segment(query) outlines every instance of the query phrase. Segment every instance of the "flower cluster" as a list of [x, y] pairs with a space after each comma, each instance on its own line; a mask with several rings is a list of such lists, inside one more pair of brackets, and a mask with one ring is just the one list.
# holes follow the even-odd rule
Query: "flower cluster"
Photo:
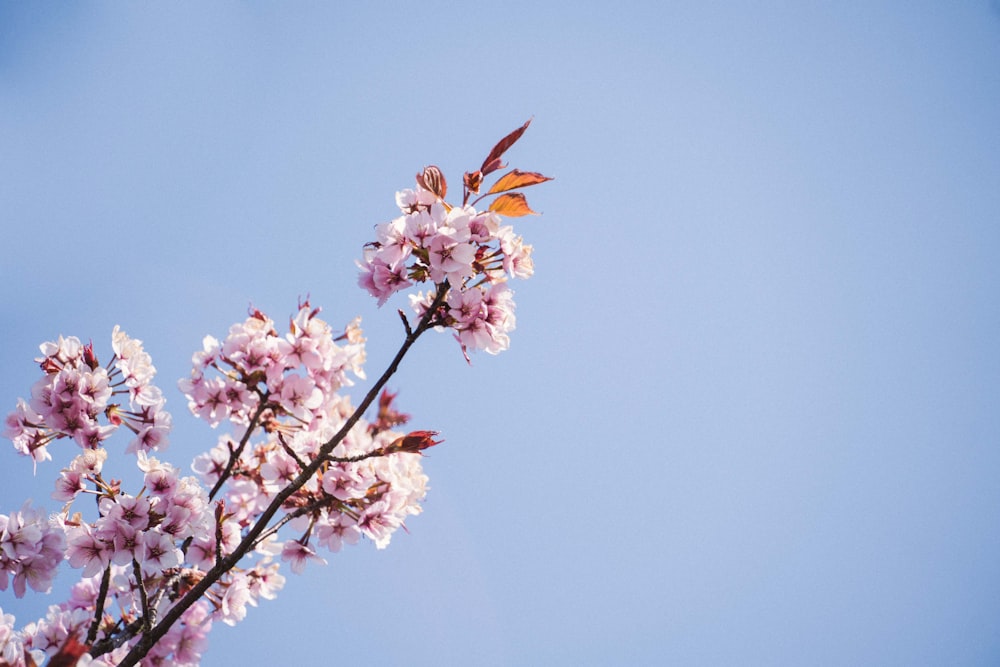
[[[527, 279], [533, 274], [532, 249], [501, 216], [519, 216], [532, 213], [522, 194], [510, 191], [551, 180], [537, 173], [514, 170], [502, 176], [489, 191], [470, 204], [470, 195], [479, 193], [484, 177], [503, 167], [501, 156], [525, 131], [530, 121], [500, 141], [490, 153], [479, 170], [464, 174], [464, 198], [461, 206], [446, 203], [447, 183], [439, 168], [431, 165], [418, 175], [416, 188], [398, 191], [395, 198], [402, 215], [376, 227], [376, 239], [366, 246], [357, 282], [383, 305], [393, 294], [419, 283], [432, 282], [434, 289], [410, 296], [411, 306], [421, 319], [434, 306], [433, 321], [436, 326], [452, 329], [467, 359], [469, 350], [482, 350], [494, 354], [509, 348], [509, 333], [515, 326], [513, 293], [506, 284], [510, 278]], [[497, 194], [487, 210], [479, 211], [473, 206], [477, 201]]]
[[[293, 482], [355, 412], [340, 389], [363, 375], [364, 341], [357, 319], [337, 335], [308, 303], [301, 305], [284, 336], [259, 310], [231, 328], [223, 342], [207, 336], [194, 358], [191, 376], [179, 383], [193, 413], [215, 426], [227, 421], [234, 431], [221, 437], [217, 446], [195, 460], [193, 467], [200, 477], [182, 476], [177, 468], [146, 453], [167, 440], [142, 434], [168, 424], [161, 392], [152, 384], [153, 368], [140, 343], [115, 328], [112, 339], [114, 358], [107, 368], [98, 365], [92, 347], [69, 337], [42, 346], [44, 376], [34, 387], [31, 403], [22, 400], [7, 422], [16, 450], [40, 462], [52, 457], [44, 448], [55, 438], [71, 437], [85, 449], [60, 471], [51, 496], [65, 507], [51, 519], [29, 504], [0, 520], [0, 589], [6, 589], [11, 579], [18, 598], [28, 587], [47, 592], [62, 560], [82, 572], [69, 603], [51, 606], [46, 618], [0, 637], [12, 655], [29, 650], [55, 656], [71, 638], [104, 648], [96, 662], [112, 665], [134, 646], [144, 618], [161, 616], [224, 557], [236, 551], [275, 496]], [[275, 521], [248, 545], [246, 561], [217, 579], [199, 604], [189, 607], [145, 659], [149, 664], [197, 664], [212, 619], [235, 625], [261, 599], [272, 599], [285, 583], [278, 558], [299, 574], [309, 560], [323, 561], [315, 549], [338, 550], [367, 536], [381, 549], [409, 515], [419, 514], [427, 483], [418, 452], [436, 443], [430, 431], [406, 435], [392, 430], [408, 419], [392, 406], [392, 394], [384, 393], [374, 422], [359, 419], [305, 483], [285, 500]], [[120, 481], [104, 476], [108, 452], [101, 444], [124, 423], [135, 435], [132, 446], [143, 481], [139, 493], [126, 493]], [[96, 516], [88, 520], [71, 508], [82, 494], [95, 497]], [[127, 396], [129, 411], [110, 401], [115, 392]]]
[[[397, 202], [404, 214], [376, 228], [377, 240], [367, 247], [358, 282], [382, 304], [393, 294], [418, 282], [430, 281], [437, 286], [447, 285], [451, 288], [438, 323], [453, 329], [464, 350], [481, 349], [494, 354], [509, 347], [509, 333], [515, 326], [514, 303], [506, 281], [509, 277], [527, 278], [532, 274], [531, 247], [514, 235], [512, 226], [501, 226], [501, 216], [490, 211], [478, 212], [471, 206], [448, 207], [430, 192], [419, 187], [397, 193]], [[434, 300], [435, 292], [411, 296], [411, 305], [421, 317]]]
[[365, 360], [364, 341], [357, 318], [334, 340], [329, 325], [317, 317], [318, 313], [305, 302], [291, 321], [290, 332], [281, 337], [268, 317], [256, 309], [244, 322], [233, 325], [223, 343], [211, 336], [204, 337], [202, 350], [194, 355], [191, 378], [181, 381], [180, 387], [187, 397], [192, 413], [215, 426], [226, 420], [245, 427], [264, 403], [278, 416], [288, 416], [305, 425], [324, 418], [334, 406], [339, 388], [352, 384], [348, 373], [364, 378], [362, 367]]
[[512, 226], [501, 226], [501, 216], [491, 211], [478, 212], [471, 206], [451, 207], [418, 185], [416, 190], [407, 189], [397, 193], [396, 202], [404, 215], [376, 227], [376, 241], [368, 246], [359, 283], [383, 304], [393, 294], [418, 282], [448, 283], [459, 288], [478, 281], [499, 282], [511, 277], [527, 278], [532, 274], [531, 247], [514, 235]]
[[212, 530], [213, 515], [205, 489], [192, 477], [180, 478], [176, 468], [140, 452], [138, 466], [144, 473], [143, 495], [135, 496], [123, 492], [104, 481], [100, 474], [101, 457], [93, 456], [89, 452], [75, 458], [69, 469], [63, 471], [53, 498], [71, 501], [90, 483], [100, 492], [98, 504], [99, 517], [93, 523], [75, 522], [67, 526], [67, 558], [72, 567], [83, 569], [83, 577], [96, 576], [112, 564], [124, 566], [135, 562], [146, 575], [157, 575], [180, 565], [184, 557], [177, 543]]
[[[43, 356], [36, 359], [44, 373], [32, 388], [30, 401], [18, 400], [16, 410], [7, 417], [4, 437], [10, 438], [19, 452], [30, 456], [37, 462], [52, 459], [46, 447], [59, 438], [71, 438], [82, 448], [95, 449], [123, 425], [135, 435], [126, 451], [130, 452], [163, 449], [166, 445], [171, 423], [170, 414], [163, 409], [165, 400], [160, 391], [152, 382], [155, 370], [140, 341], [130, 338], [116, 326], [111, 340], [115, 355], [107, 367], [100, 366], [91, 344], [84, 345], [77, 337], [62, 338], [40, 345]], [[116, 396], [127, 396], [128, 408], [111, 400]]]

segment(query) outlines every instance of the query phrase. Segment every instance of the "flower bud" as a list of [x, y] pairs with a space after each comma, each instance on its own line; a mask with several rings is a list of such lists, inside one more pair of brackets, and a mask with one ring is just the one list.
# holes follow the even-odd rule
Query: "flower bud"
[[432, 439], [439, 434], [435, 431], [414, 431], [393, 441], [384, 451], [388, 454], [400, 452], [409, 453], [419, 453], [423, 450], [441, 443], [444, 440], [436, 440]]

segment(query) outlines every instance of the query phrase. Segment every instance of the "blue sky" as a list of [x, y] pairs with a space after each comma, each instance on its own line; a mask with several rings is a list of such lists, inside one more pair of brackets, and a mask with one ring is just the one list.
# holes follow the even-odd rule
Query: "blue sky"
[[[416, 428], [440, 429], [447, 441], [424, 461], [432, 484], [424, 509], [384, 552], [366, 544], [332, 556], [233, 629], [216, 628], [204, 665], [337, 661], [377, 664], [987, 665], [1000, 661], [1000, 122], [1000, 5], [973, 0], [953, 3], [428, 3], [6, 4], [0, 6], [0, 210], [5, 235], [0, 270], [0, 395], [9, 410], [34, 380], [37, 344], [61, 334], [92, 338], [106, 355], [115, 323], [147, 343], [177, 425], [166, 458], [181, 466], [214, 442], [215, 433], [186, 416], [176, 384], [205, 333], [219, 336], [253, 304], [281, 321], [307, 293], [333, 323], [363, 315], [373, 378], [401, 340], [394, 302], [380, 311], [356, 285], [354, 261], [377, 223], [395, 215], [393, 196], [425, 164], [438, 164], [454, 184], [506, 133], [533, 116], [532, 128], [509, 154], [511, 165], [556, 177], [529, 195], [540, 217], [516, 221], [535, 251], [536, 276], [517, 287], [518, 324], [509, 353], [466, 363], [449, 335], [422, 340], [393, 383]], [[0, 467], [7, 513], [29, 493], [48, 505], [48, 477], [8, 449]], [[0, 607], [27, 623], [54, 599], [15, 600], [8, 590]]]

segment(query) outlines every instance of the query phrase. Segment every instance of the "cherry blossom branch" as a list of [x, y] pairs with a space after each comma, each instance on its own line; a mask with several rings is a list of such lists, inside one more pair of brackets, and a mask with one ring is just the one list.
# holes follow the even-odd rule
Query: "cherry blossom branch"
[[[385, 387], [413, 343], [430, 328], [451, 329], [467, 361], [474, 350], [495, 354], [507, 349], [515, 323], [513, 294], [506, 282], [532, 275], [531, 247], [502, 219], [533, 214], [520, 190], [552, 179], [540, 174], [512, 169], [487, 186], [485, 178], [507, 168], [502, 157], [527, 129], [530, 120], [497, 142], [477, 171], [464, 174], [462, 207], [447, 203], [445, 174], [432, 165], [417, 175], [417, 187], [395, 193], [401, 216], [376, 226], [375, 240], [365, 245], [358, 283], [382, 304], [394, 294], [421, 282], [425, 291], [410, 297], [414, 320], [399, 310], [405, 336], [390, 364], [354, 410], [341, 392], [351, 371], [363, 378], [364, 340], [356, 318], [337, 337], [306, 299], [290, 322], [288, 336], [279, 335], [267, 315], [255, 309], [221, 342], [208, 335], [193, 358], [191, 376], [179, 382], [191, 413], [216, 426], [229, 419], [233, 433], [196, 458], [194, 468], [202, 478], [180, 477], [178, 469], [146, 454], [165, 447], [171, 424], [148, 352], [116, 325], [112, 334], [113, 359], [102, 368], [90, 344], [72, 336], [41, 345], [43, 377], [7, 418], [3, 435], [13, 440], [16, 451], [40, 463], [50, 458], [47, 445], [68, 437], [85, 450], [60, 472], [53, 498], [67, 501], [58, 524], [28, 503], [1, 520], [4, 541], [19, 545], [15, 553], [0, 553], [0, 579], [13, 577], [17, 598], [26, 588], [47, 592], [60, 561], [100, 576], [85, 577], [92, 602], [81, 618], [76, 597], [6, 640], [4, 655], [25, 655], [17, 664], [33, 664], [26, 647], [49, 653], [53, 664], [70, 664], [87, 649], [101, 661], [135, 665], [142, 660], [195, 662], [213, 619], [235, 624], [259, 598], [271, 599], [284, 584], [275, 548], [298, 574], [309, 560], [323, 561], [309, 545], [310, 538], [335, 552], [364, 534], [382, 549], [405, 516], [418, 512], [427, 487], [418, 457], [401, 457], [384, 466], [385, 457], [422, 451], [439, 443], [436, 431], [393, 432], [410, 417], [396, 410]], [[101, 444], [117, 430], [134, 435], [126, 453], [136, 453], [145, 482], [137, 495], [123, 491], [119, 480], [100, 477], [107, 451]], [[69, 514], [72, 501], [81, 494], [95, 495], [99, 517], [91, 523]], [[303, 534], [280, 545], [277, 534], [294, 527]], [[7, 633], [7, 614], [0, 621], [0, 637]], [[485, 199], [493, 199], [485, 211], [475, 210]], [[377, 418], [365, 418], [377, 400]]]
[[[292, 482], [279, 491], [238, 545], [231, 553], [220, 560], [172, 607], [150, 631], [144, 632], [140, 640], [119, 663], [119, 667], [134, 667], [166, 633], [174, 623], [226, 573], [236, 566], [245, 555], [250, 552], [272, 519], [288, 498], [305, 485], [325, 462], [332, 451], [345, 437], [375, 400], [392, 375], [397, 371], [400, 363], [417, 339], [436, 324], [438, 312], [449, 290], [449, 283], [445, 281], [437, 286], [435, 298], [416, 327], [407, 336], [391, 362], [338, 432], [320, 447], [315, 457]], [[96, 657], [107, 651], [97, 652], [91, 651], [91, 655]]]

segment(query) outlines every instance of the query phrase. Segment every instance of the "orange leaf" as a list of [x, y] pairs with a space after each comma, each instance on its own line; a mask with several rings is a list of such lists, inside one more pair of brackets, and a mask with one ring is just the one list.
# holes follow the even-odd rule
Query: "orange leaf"
[[484, 176], [503, 167], [499, 157], [516, 142], [530, 125], [531, 118], [519, 128], [510, 133], [497, 143], [484, 161], [480, 170]]
[[487, 194], [494, 194], [545, 182], [553, 179], [534, 172], [522, 172], [518, 169], [514, 169], [499, 179], [491, 188]]
[[519, 193], [510, 193], [502, 195], [493, 201], [489, 206], [489, 210], [509, 217], [517, 217], [529, 214], [536, 214], [536, 212], [530, 209], [523, 194]]

